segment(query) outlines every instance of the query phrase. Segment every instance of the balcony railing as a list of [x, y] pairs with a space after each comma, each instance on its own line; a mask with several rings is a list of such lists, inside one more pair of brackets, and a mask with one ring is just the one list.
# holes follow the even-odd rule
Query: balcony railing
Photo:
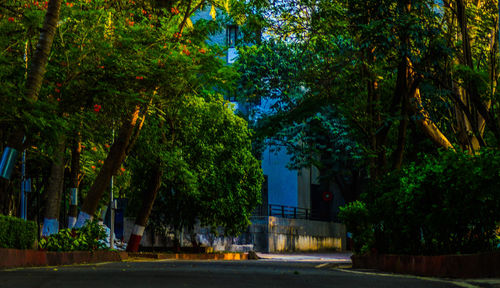
[[255, 216], [271, 216], [283, 218], [294, 219], [303, 219], [321, 221], [330, 221], [329, 217], [323, 217], [315, 210], [297, 207], [281, 205], [271, 204], [266, 207], [262, 206], [258, 206], [254, 213]]

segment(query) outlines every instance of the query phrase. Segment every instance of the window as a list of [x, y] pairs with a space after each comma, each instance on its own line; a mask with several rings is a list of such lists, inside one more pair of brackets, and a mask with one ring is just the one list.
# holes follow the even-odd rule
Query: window
[[236, 44], [238, 37], [238, 26], [236, 25], [228, 25], [227, 28], [227, 46], [231, 48], [234, 48]]

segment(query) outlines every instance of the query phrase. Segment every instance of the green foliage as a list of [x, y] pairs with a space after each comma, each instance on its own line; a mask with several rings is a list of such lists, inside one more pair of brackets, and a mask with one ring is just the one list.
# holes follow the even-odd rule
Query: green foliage
[[297, 169], [314, 166], [322, 170], [326, 177], [341, 171], [340, 167], [348, 166], [354, 160], [359, 159], [361, 154], [358, 144], [351, 139], [350, 130], [344, 119], [338, 114], [332, 106], [321, 107], [319, 112], [304, 119], [300, 122], [296, 122], [284, 128], [276, 134], [275, 139], [281, 139], [280, 143], [285, 142], [288, 152], [291, 156], [289, 167], [293, 169]]
[[106, 249], [107, 246], [103, 240], [106, 236], [105, 230], [98, 222], [98, 220], [93, 220], [88, 222], [80, 229], [62, 229], [56, 234], [54, 234], [46, 238], [41, 238], [39, 245], [41, 249], [52, 251], [90, 251]]
[[200, 204], [199, 219], [202, 225], [207, 225], [215, 229], [219, 226], [224, 227], [227, 234], [236, 235], [245, 229], [250, 224], [249, 219], [254, 208], [260, 202], [260, 192], [263, 179], [260, 164], [251, 153], [250, 131], [248, 130], [246, 121], [239, 117], [234, 115], [234, 111], [228, 107], [229, 103], [225, 102], [220, 98], [215, 101], [208, 102], [200, 98], [194, 98], [180, 107], [180, 113], [186, 117], [182, 119], [183, 124], [179, 126], [182, 130], [179, 140], [186, 153], [186, 160], [198, 176], [198, 188], [200, 192]]
[[132, 168], [136, 172], [133, 176], [134, 198], [133, 202], [137, 204], [148, 184], [152, 170], [160, 168], [164, 170], [163, 182], [151, 216], [151, 224], [161, 230], [168, 226], [175, 229], [183, 227], [190, 229], [197, 223], [211, 228], [215, 232], [221, 226], [228, 235], [238, 235], [250, 224], [249, 219], [253, 210], [260, 200], [260, 191], [263, 178], [259, 162], [251, 153], [250, 133], [246, 121], [235, 115], [230, 103], [223, 100], [220, 95], [208, 94], [205, 98], [190, 95], [169, 101], [164, 117], [151, 116], [150, 124], [142, 134], [133, 153], [134, 157]]
[[353, 239], [354, 244], [353, 246], [354, 252], [363, 254], [367, 252], [369, 248], [373, 245], [373, 231], [371, 223], [370, 215], [365, 203], [359, 201], [355, 201], [350, 203], [343, 207], [340, 207], [340, 211], [338, 216], [341, 221], [346, 225], [346, 229], [353, 235], [352, 239]]
[[28, 221], [18, 218], [7, 216], [0, 215], [0, 248], [9, 248], [24, 249], [28, 249], [32, 248], [36, 239], [37, 229], [36, 224], [32, 221]]
[[[493, 138], [491, 132], [498, 121], [498, 99], [494, 96], [498, 55], [495, 32], [498, 9], [495, 1], [482, 1], [479, 6], [465, 0], [468, 36], [471, 40], [471, 63], [464, 64], [465, 53], [462, 40], [465, 36], [458, 25], [454, 8], [439, 1], [409, 1], [407, 6], [404, 1], [387, 0], [349, 1], [270, 0], [266, 1], [251, 1], [246, 12], [259, 21], [247, 23], [259, 27], [265, 36], [262, 42], [252, 47], [241, 49], [239, 62], [242, 79], [239, 89], [249, 98], [261, 96], [272, 98], [270, 114], [282, 113], [270, 121], [264, 118], [256, 133], [274, 137], [278, 131], [294, 131], [323, 107], [332, 105], [345, 120], [351, 138], [361, 150], [372, 178], [387, 173], [392, 167], [400, 167], [400, 151], [403, 146], [403, 163], [415, 160], [419, 152], [435, 152], [435, 145], [422, 145], [424, 136], [431, 139], [430, 133], [423, 133], [413, 124], [423, 117], [412, 108], [407, 95], [398, 90], [402, 84], [396, 77], [404, 62], [409, 61], [412, 71], [411, 80], [417, 88], [430, 124], [434, 124], [450, 142], [466, 150], [473, 151], [478, 149], [471, 138], [483, 128], [476, 105], [472, 105], [468, 95], [476, 95], [488, 107], [491, 99], [490, 117], [495, 118], [486, 126], [484, 136], [485, 147], [498, 147], [498, 140]], [[312, 131], [318, 140], [326, 135], [316, 131]]]
[[[363, 195], [372, 227], [367, 230], [373, 230], [375, 237], [374, 248], [381, 252], [390, 253], [425, 254], [469, 253], [492, 250], [499, 244], [496, 230], [500, 221], [500, 197], [497, 190], [500, 184], [500, 152], [485, 150], [477, 155], [471, 155], [450, 151], [440, 151], [437, 156], [422, 155], [421, 163], [408, 165], [399, 173], [389, 174], [377, 184], [371, 192]], [[348, 205], [347, 211], [358, 211]], [[353, 212], [354, 217], [366, 214]], [[351, 221], [344, 216], [346, 223]], [[365, 244], [371, 244], [368, 240]]]

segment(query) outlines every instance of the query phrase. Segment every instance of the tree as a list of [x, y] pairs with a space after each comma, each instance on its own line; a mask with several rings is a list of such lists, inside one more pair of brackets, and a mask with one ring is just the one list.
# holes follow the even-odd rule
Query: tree
[[[46, 5], [45, 19], [39, 35], [38, 41], [35, 52], [28, 68], [27, 77], [24, 93], [25, 103], [29, 105], [38, 100], [38, 96], [46, 70], [46, 66], [59, 19], [59, 13], [62, 0], [49, 0]], [[26, 133], [22, 124], [18, 124], [16, 128], [10, 135], [7, 147], [16, 151], [23, 150], [24, 138]], [[10, 175], [5, 174], [0, 177], [0, 198], [4, 203], [7, 196], [8, 179], [10, 181]], [[8, 148], [4, 149], [2, 159], [9, 156], [10, 152]], [[12, 16], [8, 18], [8, 22], [15, 22], [17, 19]], [[5, 207], [1, 213], [7, 213]], [[6, 170], [6, 167], [1, 168]], [[18, 122], [21, 120], [17, 119]]]
[[[442, 5], [434, 1], [350, 1], [346, 3], [338, 1], [297, 1], [292, 4], [276, 1], [251, 3], [248, 12], [265, 24], [263, 32], [270, 36], [260, 46], [244, 49], [240, 60], [243, 77], [242, 86], [248, 94], [275, 98], [275, 110], [294, 120], [319, 110], [321, 105], [334, 105], [346, 120], [356, 141], [362, 146], [371, 179], [379, 178], [387, 172], [401, 167], [410, 155], [416, 155], [412, 142], [430, 140], [425, 146], [429, 152], [437, 148], [456, 149], [457, 145], [473, 153], [480, 147], [497, 146], [496, 113], [491, 110], [496, 101], [495, 90], [497, 78], [496, 48], [497, 13], [494, 1], [469, 2], [457, 1], [444, 1]], [[275, 125], [276, 129], [264, 129], [270, 136], [281, 128]], [[286, 126], [294, 124], [290, 121], [280, 124]]]
[[[186, 228], [192, 230], [195, 224], [210, 227], [215, 233], [221, 227], [227, 235], [237, 235], [249, 225], [249, 218], [260, 198], [260, 191], [263, 178], [259, 163], [251, 153], [250, 134], [245, 121], [237, 116], [219, 96], [209, 96], [205, 99], [187, 94], [186, 97], [169, 101], [166, 110], [165, 119], [150, 118], [150, 123], [139, 140], [133, 163], [137, 172], [134, 176], [135, 198], [133, 203], [143, 202], [136, 224], [127, 249], [132, 251], [137, 250], [149, 213], [153, 202], [158, 192], [159, 195], [151, 215], [153, 227], [159, 230], [170, 228], [176, 231]], [[162, 179], [161, 186], [158, 177]]]

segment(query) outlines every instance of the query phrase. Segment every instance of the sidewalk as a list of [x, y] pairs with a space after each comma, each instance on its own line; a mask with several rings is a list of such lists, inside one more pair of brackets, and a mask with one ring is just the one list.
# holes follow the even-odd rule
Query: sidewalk
[[258, 261], [268, 261], [291, 262], [300, 262], [323, 263], [329, 263], [348, 264], [352, 264], [350, 256], [353, 254], [351, 253], [298, 253], [288, 254], [266, 253], [256, 253], [261, 259]]

